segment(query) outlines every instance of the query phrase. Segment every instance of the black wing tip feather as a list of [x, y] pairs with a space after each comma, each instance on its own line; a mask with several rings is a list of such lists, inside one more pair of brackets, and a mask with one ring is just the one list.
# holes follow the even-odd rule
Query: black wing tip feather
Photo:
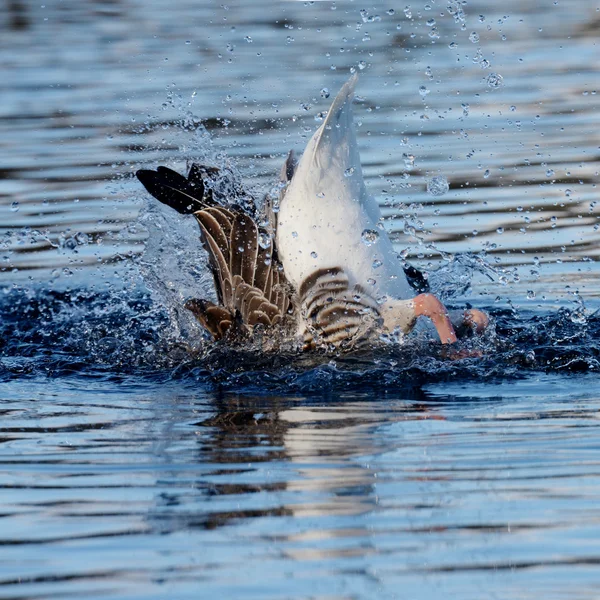
[[149, 193], [162, 203], [167, 205], [182, 214], [191, 214], [205, 207], [203, 200], [204, 188], [201, 181], [192, 182], [182, 175], [167, 167], [161, 166], [155, 170], [141, 169], [136, 172], [136, 176]]

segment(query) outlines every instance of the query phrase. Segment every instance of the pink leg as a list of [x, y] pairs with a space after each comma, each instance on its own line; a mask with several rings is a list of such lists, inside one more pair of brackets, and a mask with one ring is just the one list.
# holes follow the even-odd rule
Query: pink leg
[[442, 344], [451, 344], [457, 341], [457, 337], [453, 326], [449, 318], [447, 309], [438, 298], [431, 294], [419, 294], [414, 298], [415, 316], [426, 316], [430, 318], [435, 326], [440, 338]]

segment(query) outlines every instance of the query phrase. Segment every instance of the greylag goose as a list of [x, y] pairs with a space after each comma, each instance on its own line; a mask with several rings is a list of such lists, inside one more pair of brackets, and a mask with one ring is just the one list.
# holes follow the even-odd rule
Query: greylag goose
[[304, 349], [352, 349], [377, 341], [384, 334], [408, 334], [419, 317], [431, 318], [442, 344], [451, 344], [457, 341], [457, 330], [484, 331], [489, 317], [475, 308], [452, 316], [436, 296], [413, 289], [416, 270], [403, 268], [385, 231], [379, 227], [381, 220], [379, 205], [366, 191], [352, 119], [352, 101], [357, 80], [356, 74], [340, 89], [324, 121], [312, 137], [297, 165], [290, 152], [282, 169], [279, 196], [266, 198], [260, 210], [239, 185], [232, 185], [227, 198], [219, 194], [214, 182], [219, 175], [219, 169], [192, 164], [187, 177], [165, 167], [138, 171], [137, 176], [148, 192], [161, 202], [184, 214], [193, 214], [199, 223], [202, 240], [214, 278], [218, 303], [200, 299], [187, 300], [186, 305], [215, 340], [226, 338], [232, 341], [250, 336], [258, 326], [275, 337], [294, 337], [302, 340]]

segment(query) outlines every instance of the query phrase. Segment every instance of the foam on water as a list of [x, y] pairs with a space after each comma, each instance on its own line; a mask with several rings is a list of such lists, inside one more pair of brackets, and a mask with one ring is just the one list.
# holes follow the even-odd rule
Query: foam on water
[[[600, 317], [582, 308], [562, 308], [557, 311], [516, 311], [487, 307], [495, 323], [484, 338], [461, 342], [456, 350], [448, 349], [417, 335], [403, 343], [376, 348], [368, 352], [341, 355], [284, 351], [276, 353], [262, 353], [260, 337], [244, 347], [233, 348], [210, 342], [197, 325], [185, 326], [190, 318], [178, 308], [178, 295], [166, 296], [166, 305], [157, 301], [144, 289], [121, 288], [103, 292], [94, 292], [84, 289], [59, 292], [14, 290], [3, 295], [0, 307], [0, 377], [5, 380], [22, 377], [41, 376], [57, 377], [72, 374], [106, 378], [138, 376], [152, 380], [191, 379], [206, 387], [218, 386], [256, 392], [260, 390], [317, 391], [325, 388], [388, 389], [453, 378], [468, 380], [524, 375], [530, 371], [553, 372], [600, 371]], [[477, 351], [480, 357], [460, 358], [460, 350]]]

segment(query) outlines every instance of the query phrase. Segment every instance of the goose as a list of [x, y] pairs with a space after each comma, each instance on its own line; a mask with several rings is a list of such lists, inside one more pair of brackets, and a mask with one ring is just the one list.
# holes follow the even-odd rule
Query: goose
[[303, 349], [349, 350], [375, 343], [385, 335], [402, 336], [408, 334], [420, 317], [427, 317], [433, 323], [442, 344], [454, 344], [461, 332], [483, 332], [489, 323], [488, 315], [474, 308], [452, 315], [436, 296], [423, 290], [424, 279], [416, 269], [403, 267], [385, 230], [380, 228], [381, 216], [377, 202], [367, 191], [362, 172], [352, 113], [352, 104], [357, 78], [356, 73], [344, 85], [336, 96], [324, 121], [311, 138], [298, 163], [290, 151], [280, 173], [279, 195], [266, 196], [261, 209], [236, 181], [229, 186], [226, 196], [215, 183], [222, 176], [218, 168], [192, 164], [186, 177], [166, 167], [140, 170], [135, 174], [146, 190], [158, 200], [183, 214], [193, 214], [197, 220], [215, 284], [217, 303], [202, 299], [190, 299], [185, 304], [214, 340], [238, 341], [248, 338], [259, 328], [271, 339], [290, 338], [301, 340]]

